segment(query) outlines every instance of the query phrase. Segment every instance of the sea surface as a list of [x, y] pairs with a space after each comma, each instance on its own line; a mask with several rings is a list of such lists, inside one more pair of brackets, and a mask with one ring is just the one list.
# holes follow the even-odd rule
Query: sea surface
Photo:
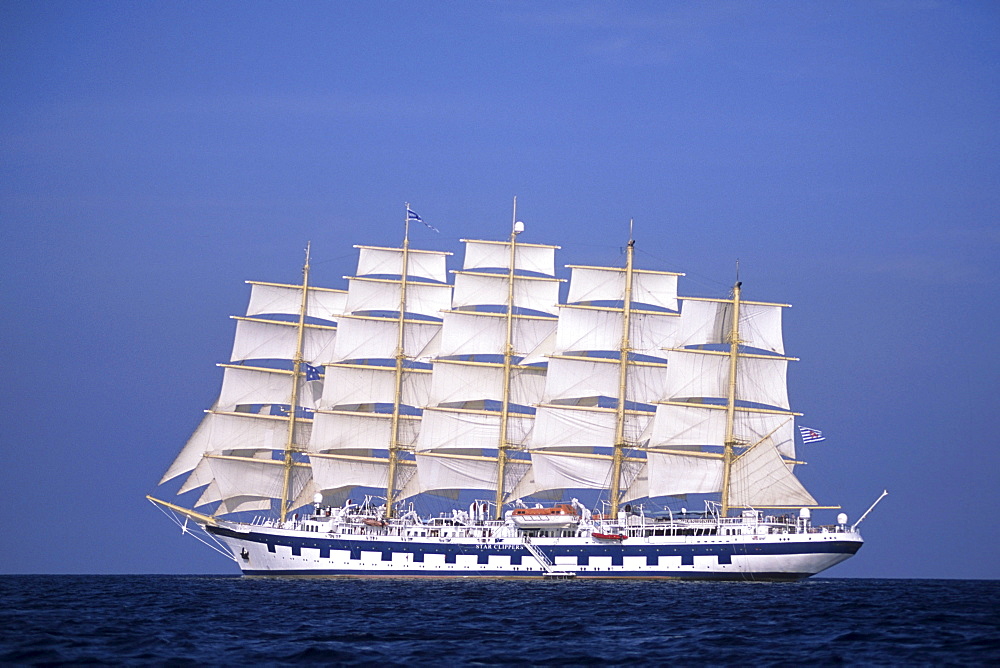
[[354, 580], [247, 579], [236, 576], [112, 576], [0, 575], [0, 664], [122, 663], [139, 664], [527, 665], [726, 665], [738, 664], [993, 665], [1000, 663], [1000, 581], [813, 579], [797, 583], [728, 583], [667, 581]]

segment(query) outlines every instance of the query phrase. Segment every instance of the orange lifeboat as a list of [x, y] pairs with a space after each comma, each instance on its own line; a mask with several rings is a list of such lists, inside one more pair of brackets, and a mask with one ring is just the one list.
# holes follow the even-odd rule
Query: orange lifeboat
[[579, 523], [579, 517], [572, 505], [566, 504], [558, 504], [552, 507], [544, 508], [519, 508], [512, 511], [511, 516], [515, 524], [520, 528], [573, 528]]

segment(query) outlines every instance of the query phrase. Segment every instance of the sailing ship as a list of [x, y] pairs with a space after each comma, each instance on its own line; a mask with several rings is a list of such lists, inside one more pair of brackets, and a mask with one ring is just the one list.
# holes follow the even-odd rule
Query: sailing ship
[[625, 246], [623, 266], [570, 266], [568, 298], [561, 304], [554, 246], [520, 241], [515, 199], [511, 233], [505, 240], [464, 240], [464, 263], [449, 283], [445, 252], [411, 249], [408, 225], [421, 219], [407, 206], [401, 247], [358, 246], [358, 266], [345, 291], [311, 286], [308, 247], [300, 285], [252, 282], [246, 316], [237, 316], [235, 339], [218, 398], [161, 480], [161, 485], [185, 476], [176, 494], [197, 499], [185, 505], [147, 497], [191, 533], [235, 561], [246, 576], [452, 576], [797, 580], [818, 573], [854, 555], [863, 543], [857, 527], [875, 504], [853, 525], [842, 512], [831, 525], [813, 524], [811, 511], [838, 507], [820, 506], [794, 475], [796, 419], [788, 401], [781, 314], [786, 305], [744, 300], [739, 281], [725, 298], [679, 297], [679, 273], [634, 267], [634, 240]]

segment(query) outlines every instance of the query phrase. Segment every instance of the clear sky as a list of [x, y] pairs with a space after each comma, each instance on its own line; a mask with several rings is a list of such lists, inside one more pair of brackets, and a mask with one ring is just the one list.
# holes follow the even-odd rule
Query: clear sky
[[184, 536], [145, 499], [217, 393], [237, 314], [247, 305], [246, 279], [296, 282], [306, 242], [312, 240], [314, 282], [340, 288], [356, 266], [354, 244], [399, 244], [406, 201], [441, 233], [413, 229], [413, 246], [461, 252], [460, 238], [505, 239], [516, 194], [527, 241], [560, 244], [559, 264], [618, 264], [634, 217], [638, 266], [684, 272], [682, 294], [724, 297], [739, 265], [745, 298], [793, 303], [785, 318], [793, 406], [829, 439], [803, 449], [800, 477], [821, 503], [840, 504], [855, 519], [887, 487], [891, 493], [862, 526], [867, 545], [830, 576], [1000, 578], [1000, 531], [992, 514], [1000, 503], [999, 299], [994, 295], [1000, 228], [1000, 5], [994, 2], [407, 2], [0, 2], [0, 6], [0, 389], [0, 509], [0, 572], [237, 572], [234, 565]]

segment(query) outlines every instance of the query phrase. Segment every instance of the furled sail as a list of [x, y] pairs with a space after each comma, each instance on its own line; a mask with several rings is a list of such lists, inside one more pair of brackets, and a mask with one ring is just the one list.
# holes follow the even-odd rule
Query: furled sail
[[[273, 499], [295, 497], [310, 480], [309, 466], [301, 462], [285, 463], [287, 451], [306, 451], [311, 437], [312, 413], [322, 393], [321, 367], [331, 359], [339, 314], [345, 306], [347, 295], [344, 291], [273, 283], [251, 282], [251, 294], [246, 316], [239, 316], [230, 362], [220, 365], [224, 370], [220, 396], [161, 480], [161, 484], [184, 474], [188, 474], [178, 493], [204, 488], [195, 506], [217, 503], [216, 514], [269, 509]], [[294, 383], [297, 352], [299, 356], [298, 380]]]
[[423, 409], [430, 397], [431, 359], [440, 347], [441, 311], [450, 308], [452, 288], [447, 282], [446, 252], [410, 249], [405, 241], [403, 248], [360, 247], [357, 275], [349, 277], [345, 315], [341, 317], [338, 334], [315, 416], [309, 447], [314, 489], [325, 494], [360, 486], [386, 489], [389, 498], [409, 481], [416, 469], [411, 453], [418, 439]]
[[466, 247], [463, 269], [455, 273], [455, 290], [451, 309], [445, 313], [439, 355], [435, 358], [430, 398], [417, 448], [418, 476], [405, 492], [409, 494], [442, 490], [497, 490], [498, 500], [519, 481], [530, 464], [526, 457], [516, 453], [524, 448], [534, 422], [534, 404], [540, 400], [544, 389], [546, 367], [545, 356], [551, 349], [560, 280], [554, 277], [554, 246], [518, 243], [514, 232], [508, 242], [464, 240]]

